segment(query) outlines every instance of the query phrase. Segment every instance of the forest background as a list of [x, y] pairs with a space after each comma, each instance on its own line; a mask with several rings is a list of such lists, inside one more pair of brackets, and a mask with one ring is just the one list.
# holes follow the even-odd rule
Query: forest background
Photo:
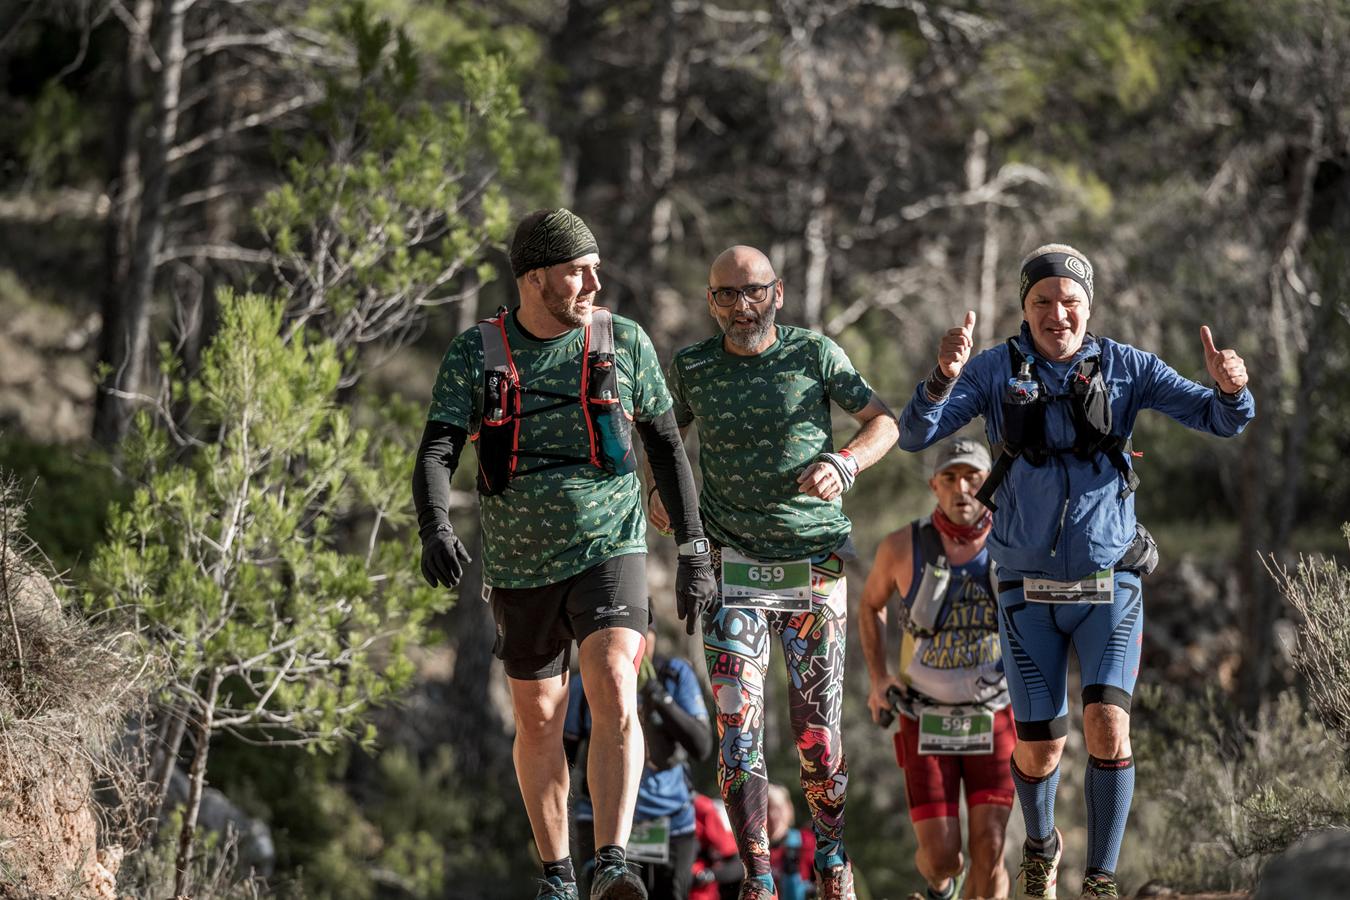
[[[702, 294], [711, 257], [732, 242], [763, 247], [786, 284], [782, 320], [828, 333], [897, 410], [932, 364], [937, 336], [975, 308], [979, 348], [1017, 330], [1016, 263], [1035, 244], [1060, 239], [1086, 250], [1098, 270], [1092, 330], [1156, 352], [1184, 374], [1205, 382], [1200, 324], [1246, 358], [1259, 417], [1238, 440], [1219, 442], [1147, 414], [1138, 423], [1139, 514], [1162, 544], [1163, 564], [1151, 579], [1136, 749], [1141, 783], [1121, 873], [1134, 888], [1155, 876], [1191, 889], [1251, 886], [1264, 861], [1310, 827], [1347, 820], [1348, 723], [1320, 701], [1305, 655], [1306, 627], [1269, 570], [1315, 554], [1344, 556], [1350, 446], [1350, 255], [1350, 5], [1343, 0], [975, 0], [947, 3], [918, 0], [483, 0], [3, 0], [0, 6], [0, 459], [28, 500], [27, 531], [59, 574], [63, 601], [153, 659], [139, 732], [148, 736], [150, 794], [168, 811], [127, 845], [126, 891], [175, 889], [340, 898], [518, 896], [530, 889], [531, 845], [510, 768], [510, 716], [474, 569], [456, 598], [420, 587], [407, 477], [440, 355], [452, 336], [514, 297], [503, 247], [514, 219], [533, 208], [564, 203], [590, 222], [603, 254], [603, 304], [644, 324], [663, 358], [713, 331]], [[849, 847], [869, 897], [898, 896], [919, 885], [891, 741], [866, 719], [866, 672], [851, 636], [845, 727], [851, 766]], [[849, 571], [854, 602], [879, 537], [929, 510], [926, 459], [894, 451], [845, 500], [863, 558]], [[224, 794], [268, 840], [197, 838], [190, 867], [174, 873], [179, 838], [208, 785]], [[672, 548], [653, 535], [652, 589], [663, 619], [671, 620]], [[769, 728], [770, 772], [791, 785], [795, 755], [779, 708]], [[472, 547], [477, 537], [471, 478], [459, 473], [454, 520]], [[1061, 787], [1061, 819], [1081, 826], [1080, 752]], [[698, 659], [700, 650], [673, 626], [664, 649]], [[701, 789], [715, 791], [708, 764], [693, 772]]]

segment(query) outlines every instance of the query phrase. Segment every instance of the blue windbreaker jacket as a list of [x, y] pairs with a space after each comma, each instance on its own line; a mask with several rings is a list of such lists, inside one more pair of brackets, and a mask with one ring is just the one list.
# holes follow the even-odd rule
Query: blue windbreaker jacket
[[[1104, 456], [1088, 462], [1066, 453], [1052, 458], [1039, 468], [1018, 457], [995, 495], [996, 510], [988, 546], [1004, 577], [1038, 577], [1064, 581], [1082, 578], [1119, 562], [1135, 536], [1135, 495], [1120, 498], [1124, 480]], [[1017, 341], [1022, 353], [1035, 360], [1037, 372], [1050, 395], [1068, 394], [1068, 380], [1079, 361], [1101, 350], [1101, 372], [1110, 392], [1114, 433], [1130, 436], [1140, 410], [1156, 409], [1190, 428], [1225, 437], [1238, 435], [1255, 414], [1255, 400], [1247, 388], [1232, 397], [1183, 377], [1152, 353], [1089, 334], [1074, 359], [1053, 364], [1035, 354], [1026, 322]], [[990, 445], [998, 443], [1003, 427], [1001, 402], [1011, 371], [1008, 347], [1005, 342], [972, 358], [963, 370], [946, 401], [932, 404], [922, 382], [900, 416], [900, 447], [915, 453], [961, 428], [978, 415], [983, 415]], [[1067, 402], [1053, 402], [1046, 409], [1046, 441], [1052, 448], [1071, 447], [1075, 436]]]

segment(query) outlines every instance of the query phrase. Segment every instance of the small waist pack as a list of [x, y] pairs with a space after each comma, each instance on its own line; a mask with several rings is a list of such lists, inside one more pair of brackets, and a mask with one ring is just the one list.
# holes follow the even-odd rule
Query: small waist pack
[[1114, 569], [1133, 571], [1142, 576], [1150, 574], [1159, 563], [1159, 552], [1156, 542], [1148, 531], [1140, 524], [1136, 522], [1136, 535], [1119, 562], [1115, 564]]

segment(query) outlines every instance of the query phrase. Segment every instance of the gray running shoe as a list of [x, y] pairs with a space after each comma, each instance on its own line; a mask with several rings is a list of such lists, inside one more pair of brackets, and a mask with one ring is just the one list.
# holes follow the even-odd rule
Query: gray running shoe
[[647, 900], [648, 894], [642, 881], [625, 863], [617, 862], [599, 863], [592, 879], [590, 895], [590, 900]]
[[535, 900], [579, 900], [578, 888], [575, 882], [565, 882], [556, 876], [550, 876], [549, 878], [540, 880], [540, 887]]

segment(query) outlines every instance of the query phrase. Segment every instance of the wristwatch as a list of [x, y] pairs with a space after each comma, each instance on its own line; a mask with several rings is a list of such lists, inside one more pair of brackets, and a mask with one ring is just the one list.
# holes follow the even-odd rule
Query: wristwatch
[[678, 544], [678, 555], [687, 556], [711, 553], [711, 548], [710, 542], [705, 538], [698, 538], [679, 545]]

